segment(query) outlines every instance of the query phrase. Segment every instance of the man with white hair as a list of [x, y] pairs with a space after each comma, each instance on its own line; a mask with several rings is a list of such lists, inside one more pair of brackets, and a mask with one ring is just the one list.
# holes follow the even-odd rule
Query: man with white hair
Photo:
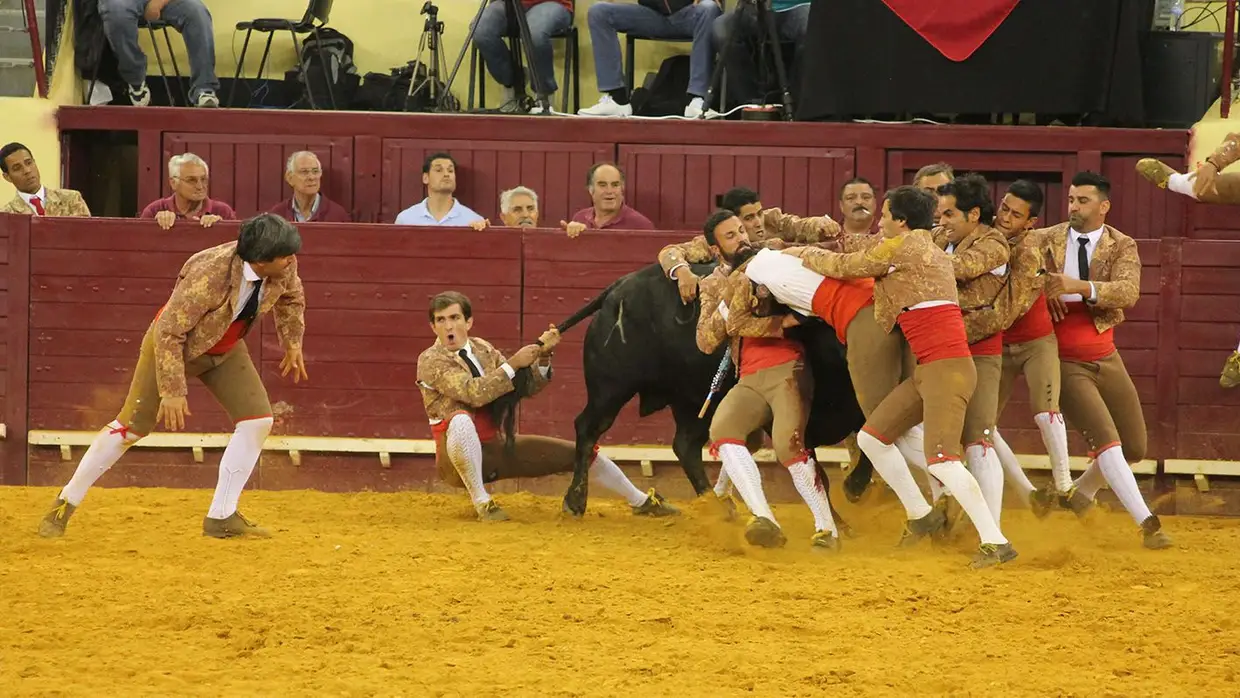
[[[531, 189], [523, 186], [518, 186], [514, 188], [503, 191], [500, 196], [500, 214], [504, 227], [525, 227], [534, 228], [538, 226], [539, 219], [538, 198], [537, 193]], [[490, 220], [480, 220], [472, 222], [470, 226], [476, 230], [482, 230], [490, 226]]]
[[269, 211], [293, 223], [310, 222], [351, 222], [352, 218], [346, 209], [320, 193], [323, 172], [320, 160], [312, 151], [298, 151], [290, 156], [286, 163], [285, 180], [293, 188], [293, 196], [272, 207]]
[[208, 197], [208, 167], [206, 162], [196, 154], [188, 153], [171, 157], [168, 163], [169, 184], [173, 195], [152, 202], [145, 207], [139, 218], [153, 218], [165, 230], [170, 229], [178, 219], [197, 221], [203, 228], [210, 227], [219, 220], [236, 220], [237, 216], [231, 206], [223, 202], [213, 200]]

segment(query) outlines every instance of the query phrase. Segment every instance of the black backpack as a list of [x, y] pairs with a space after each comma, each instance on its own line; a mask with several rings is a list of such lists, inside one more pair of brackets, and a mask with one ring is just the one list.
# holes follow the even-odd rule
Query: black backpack
[[294, 102], [294, 107], [309, 107], [313, 97], [313, 106], [319, 109], [332, 109], [333, 96], [336, 109], [347, 109], [353, 100], [360, 82], [353, 60], [354, 44], [347, 36], [332, 28], [324, 27], [307, 37], [302, 46], [301, 55], [304, 72], [299, 68], [290, 72], [289, 83], [298, 97]]
[[675, 55], [664, 60], [658, 72], [652, 78], [647, 76], [642, 87], [635, 89], [631, 97], [633, 113], [640, 116], [683, 116], [685, 109], [692, 98], [687, 94], [690, 72], [690, 57], [686, 55]]

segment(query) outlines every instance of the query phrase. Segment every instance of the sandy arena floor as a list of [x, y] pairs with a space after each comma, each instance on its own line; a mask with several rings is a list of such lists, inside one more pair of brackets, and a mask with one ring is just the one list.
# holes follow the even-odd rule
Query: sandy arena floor
[[272, 540], [213, 540], [200, 536], [208, 491], [96, 488], [75, 517], [64, 540], [44, 541], [33, 533], [55, 490], [0, 487], [0, 695], [654, 696], [975, 695], [1240, 696], [1240, 521], [1169, 518], [1164, 523], [1180, 547], [1171, 551], [1147, 552], [1126, 515], [1107, 514], [1087, 528], [1065, 513], [1040, 523], [1024, 512], [1005, 513], [1005, 528], [1022, 555], [1005, 569], [967, 570], [968, 540], [948, 548], [893, 552], [900, 519], [890, 502], [841, 509], [861, 535], [835, 556], [812, 553], [807, 545], [812, 523], [804, 506], [783, 505], [775, 510], [791, 539], [783, 551], [755, 551], [742, 544], [741, 525], [724, 523], [712, 503], [689, 504], [675, 521], [635, 519], [617, 502], [596, 497], [582, 522], [561, 519], [558, 500], [523, 494], [498, 497], [516, 521], [495, 526], [475, 523], [463, 495], [247, 492], [242, 510], [278, 533]]

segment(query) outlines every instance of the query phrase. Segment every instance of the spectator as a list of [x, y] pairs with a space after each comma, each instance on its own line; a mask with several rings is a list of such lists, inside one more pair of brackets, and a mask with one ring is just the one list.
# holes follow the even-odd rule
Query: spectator
[[42, 184], [40, 172], [27, 146], [13, 142], [0, 148], [0, 169], [4, 179], [14, 185], [18, 194], [1, 209], [0, 213], [9, 213], [42, 216], [69, 217], [89, 217], [91, 213], [79, 192], [69, 189], [48, 189]]
[[[572, 0], [521, 0], [530, 30], [532, 51], [541, 85], [535, 85], [531, 74], [531, 87], [536, 94], [551, 97], [557, 90], [555, 76], [554, 55], [551, 38], [566, 31], [573, 23]], [[518, 103], [516, 79], [508, 46], [503, 42], [509, 26], [505, 1], [491, 0], [477, 22], [474, 37], [474, 43], [493, 78], [499, 83], [503, 91], [503, 101], [499, 111], [525, 113], [525, 105]], [[541, 113], [541, 107], [536, 106], [528, 113]]]
[[[752, 40], [757, 38], [758, 27], [756, 10], [753, 5], [738, 2], [733, 8], [713, 22], [712, 31], [715, 53], [721, 52], [727, 44], [730, 34], [735, 30], [740, 32], [727, 55], [719, 58], [725, 61], [730, 104], [761, 103], [763, 96], [758, 80], [758, 71], [751, 46]], [[779, 40], [795, 44], [798, 53], [807, 31], [810, 8], [810, 0], [772, 0], [773, 19]]]
[[876, 207], [876, 199], [873, 187], [867, 179], [860, 177], [854, 177], [844, 183], [840, 190], [839, 202], [842, 215], [843, 234], [869, 234], [874, 232], [874, 227]]
[[[518, 187], [502, 192], [500, 196], [500, 210], [502, 222], [505, 227], [537, 227], [539, 220], [538, 199], [535, 191], [523, 186]], [[470, 225], [476, 230], [482, 230], [490, 225], [490, 220], [478, 220]]]
[[287, 160], [285, 176], [286, 182], [293, 188], [293, 196], [272, 207], [269, 212], [280, 216], [289, 222], [351, 222], [352, 218], [346, 209], [321, 194], [322, 170], [320, 160], [314, 153], [307, 151], [298, 151]]
[[139, 218], [153, 218], [165, 230], [171, 228], [178, 219], [198, 221], [203, 228], [210, 227], [219, 220], [237, 220], [236, 214], [228, 204], [210, 199], [208, 195], [208, 184], [209, 176], [207, 163], [192, 152], [171, 157], [168, 164], [169, 181], [173, 195], [151, 202], [143, 211]]
[[[919, 168], [914, 178], [913, 186], [926, 191], [938, 198], [938, 190], [942, 185], [952, 182], [954, 178], [953, 168], [945, 162], [939, 162]], [[940, 226], [943, 213], [942, 203], [944, 203], [940, 198], [938, 208], [936, 208], [934, 222], [936, 226]]]
[[450, 154], [441, 152], [428, 156], [424, 162], [422, 179], [427, 188], [427, 198], [401, 212], [394, 221], [398, 225], [466, 227], [484, 218], [454, 198], [456, 186], [455, 168], [456, 163]]
[[147, 106], [150, 102], [150, 91], [146, 83], [147, 58], [138, 44], [139, 19], [165, 21], [182, 34], [187, 49], [191, 72], [190, 104], [200, 107], [219, 107], [219, 100], [216, 94], [219, 84], [215, 71], [215, 49], [213, 24], [210, 12], [202, 0], [99, 0], [99, 10], [106, 36], [118, 60], [119, 73], [128, 86], [128, 96], [134, 106]]
[[596, 163], [587, 172], [587, 187], [593, 202], [591, 206], [578, 211], [569, 223], [561, 222], [561, 226], [567, 230], [569, 237], [575, 237], [587, 229], [653, 230], [655, 226], [649, 219], [629, 206], [624, 202], [625, 178], [620, 169], [612, 163]]
[[633, 112], [622, 66], [618, 33], [634, 33], [657, 39], [692, 39], [690, 58], [690, 77], [687, 92], [690, 100], [683, 113], [686, 118], [700, 118], [704, 108], [704, 98], [709, 90], [714, 58], [711, 33], [712, 24], [723, 12], [715, 0], [697, 0], [667, 16], [645, 5], [597, 2], [590, 7], [587, 18], [591, 39], [598, 89], [603, 94], [596, 105], [582, 109], [578, 114], [595, 117], [630, 117]]

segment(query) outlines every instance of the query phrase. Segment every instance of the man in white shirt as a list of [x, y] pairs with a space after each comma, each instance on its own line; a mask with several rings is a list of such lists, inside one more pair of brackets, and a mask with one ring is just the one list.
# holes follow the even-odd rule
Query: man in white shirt
[[456, 187], [455, 161], [450, 154], [441, 152], [429, 155], [423, 163], [423, 182], [427, 189], [427, 197], [422, 201], [404, 210], [395, 219], [396, 225], [427, 226], [466, 227], [477, 221], [482, 221], [483, 217], [457, 200], [454, 195]]

